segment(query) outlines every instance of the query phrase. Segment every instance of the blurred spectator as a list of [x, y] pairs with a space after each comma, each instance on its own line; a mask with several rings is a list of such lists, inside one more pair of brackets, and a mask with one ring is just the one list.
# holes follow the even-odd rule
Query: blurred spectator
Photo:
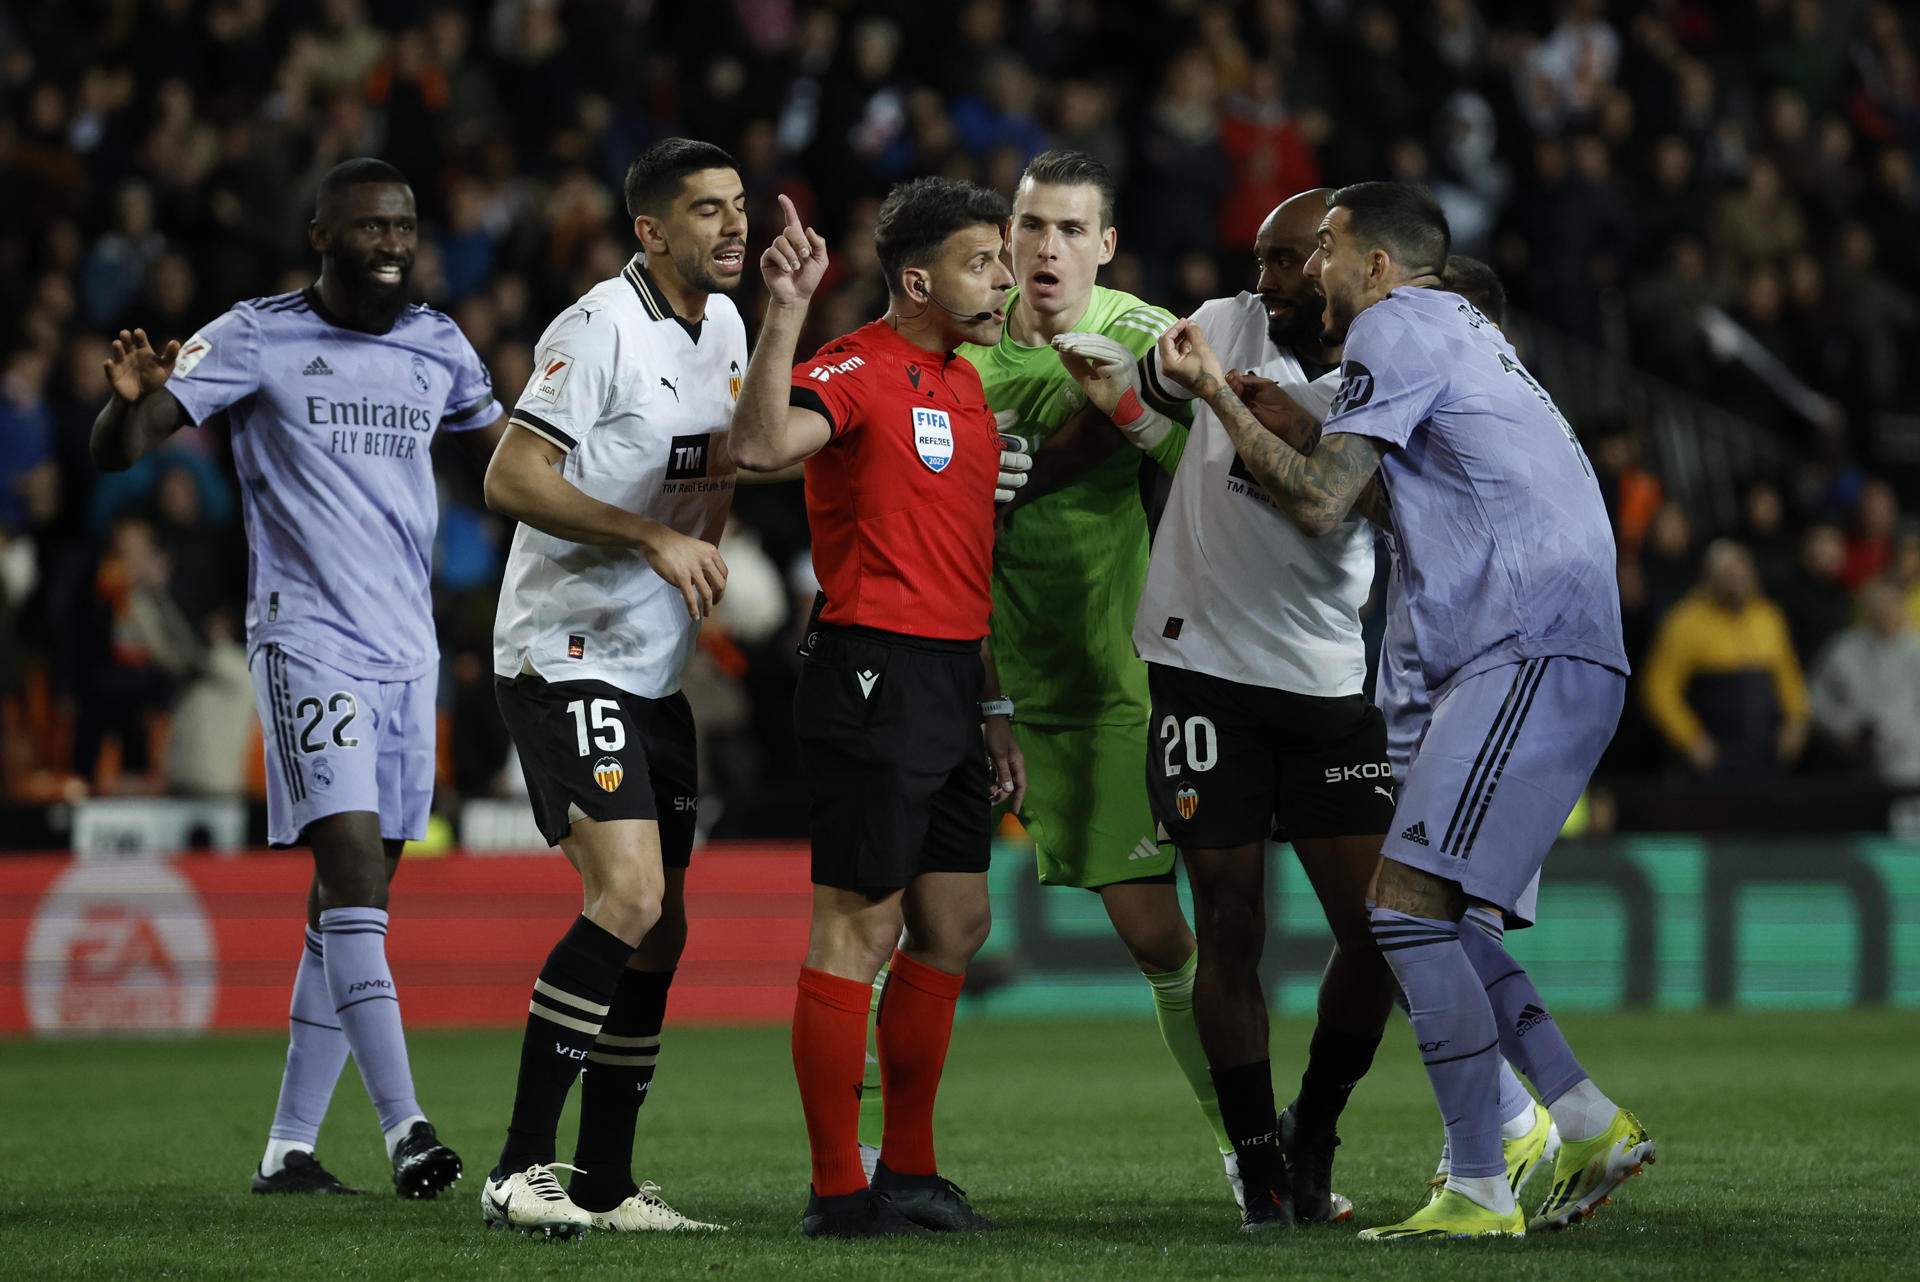
[[74, 641], [90, 652], [77, 692], [74, 768], [83, 778], [92, 778], [107, 735], [117, 738], [123, 772], [134, 776], [150, 769], [151, 719], [171, 707], [178, 680], [199, 665], [205, 648], [169, 593], [171, 568], [146, 519], [129, 515], [116, 519], [94, 581], [94, 626]]
[[245, 649], [237, 637], [232, 617], [222, 611], [206, 620], [207, 645], [173, 709], [167, 755], [168, 790], [189, 795], [234, 796], [245, 791], [255, 712], [254, 693]]
[[57, 505], [59, 479], [55, 460], [54, 419], [45, 391], [50, 362], [46, 353], [28, 350], [13, 353], [0, 376], [0, 537], [21, 535], [51, 517]]
[[1908, 523], [1903, 528], [1896, 547], [1895, 561], [1891, 578], [1903, 595], [1911, 626], [1920, 632], [1920, 524]]
[[1910, 626], [1900, 589], [1889, 580], [1869, 584], [1861, 591], [1862, 622], [1837, 637], [1816, 663], [1810, 688], [1812, 712], [1817, 726], [1830, 738], [1870, 762], [1877, 778], [1888, 787], [1920, 788], [1920, 638]]
[[1777, 600], [1791, 576], [1796, 557], [1796, 547], [1785, 526], [1786, 513], [1783, 499], [1778, 489], [1771, 481], [1761, 480], [1749, 485], [1745, 498], [1743, 540], [1752, 553], [1763, 591]]
[[89, 324], [101, 329], [114, 329], [130, 304], [142, 293], [148, 270], [167, 250], [166, 237], [156, 228], [153, 196], [147, 184], [136, 180], [125, 184], [116, 195], [116, 220], [113, 230], [96, 242], [82, 267], [81, 286], [84, 313]]
[[1853, 611], [1853, 599], [1843, 579], [1846, 553], [1845, 538], [1837, 527], [1827, 523], [1810, 526], [1801, 536], [1798, 557], [1791, 572], [1778, 589], [1778, 599], [1787, 617], [1796, 654], [1817, 656], [1831, 638], [1847, 626]]
[[1229, 96], [1224, 103], [1220, 136], [1223, 149], [1232, 164], [1233, 184], [1221, 206], [1217, 239], [1224, 245], [1250, 244], [1267, 214], [1285, 198], [1320, 184], [1320, 170], [1314, 152], [1283, 100], [1280, 73], [1270, 61], [1253, 64], [1243, 91]]
[[1679, 758], [1700, 775], [1727, 782], [1770, 777], [1792, 765], [1804, 748], [1808, 726], [1807, 694], [1784, 616], [1776, 605], [1762, 597], [1750, 554], [1738, 543], [1722, 539], [1709, 548], [1700, 588], [1681, 601], [1661, 624], [1643, 670], [1642, 696], [1649, 716]]
[[1855, 513], [1854, 528], [1848, 540], [1843, 578], [1849, 588], [1857, 591], [1869, 581], [1881, 575], [1891, 564], [1894, 550], [1894, 537], [1899, 521], [1898, 500], [1892, 487], [1883, 480], [1875, 478], [1867, 481], [1861, 491]]
[[1749, 166], [1743, 188], [1722, 198], [1714, 217], [1713, 238], [1717, 250], [1723, 254], [1728, 280], [1738, 280], [1755, 267], [1777, 263], [1806, 242], [1806, 224], [1797, 204], [1783, 187], [1778, 168], [1770, 159], [1756, 157]]

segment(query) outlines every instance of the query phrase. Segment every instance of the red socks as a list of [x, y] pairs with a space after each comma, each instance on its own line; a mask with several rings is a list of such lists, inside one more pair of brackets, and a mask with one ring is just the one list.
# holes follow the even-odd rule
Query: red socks
[[857, 1192], [867, 1187], [858, 1152], [860, 1090], [865, 1071], [866, 1031], [871, 1002], [872, 986], [814, 969], [801, 968], [792, 1033], [792, 1055], [809, 1137], [813, 1190], [823, 1198]]
[[[949, 974], [895, 951], [879, 1014], [877, 1036], [884, 1106], [884, 1134], [881, 1159], [891, 1172], [908, 1175], [931, 1175], [937, 1173], [933, 1137], [933, 1109], [950, 1040], [957, 999], [965, 976]], [[856, 1081], [863, 1062], [864, 1041], [856, 1035], [858, 1045], [851, 1061]], [[852, 1136], [858, 1120], [857, 1096], [850, 1093], [848, 1132]]]

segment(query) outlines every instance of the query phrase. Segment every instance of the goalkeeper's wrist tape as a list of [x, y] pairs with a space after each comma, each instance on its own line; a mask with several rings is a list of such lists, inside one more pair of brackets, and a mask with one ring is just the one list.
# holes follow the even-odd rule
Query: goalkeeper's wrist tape
[[1014, 702], [1009, 698], [1004, 696], [1000, 698], [980, 700], [980, 712], [982, 717], [1003, 716], [1012, 719], [1015, 709]]
[[1172, 429], [1173, 421], [1144, 403], [1135, 388], [1128, 388], [1119, 401], [1112, 416], [1112, 422], [1135, 446], [1143, 450], [1151, 450], [1161, 443]]

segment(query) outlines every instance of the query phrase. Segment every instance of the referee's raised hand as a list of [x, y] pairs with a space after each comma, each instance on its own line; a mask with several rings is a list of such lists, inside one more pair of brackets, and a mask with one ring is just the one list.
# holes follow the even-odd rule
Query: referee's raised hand
[[778, 199], [784, 218], [784, 227], [762, 255], [761, 268], [773, 301], [781, 306], [800, 306], [809, 301], [829, 266], [825, 239], [811, 228], [804, 226], [792, 201], [782, 193]]
[[646, 559], [655, 572], [681, 592], [691, 618], [697, 621], [708, 616], [723, 596], [729, 572], [718, 549], [714, 544], [682, 534], [656, 522], [648, 522], [649, 530], [641, 545]]

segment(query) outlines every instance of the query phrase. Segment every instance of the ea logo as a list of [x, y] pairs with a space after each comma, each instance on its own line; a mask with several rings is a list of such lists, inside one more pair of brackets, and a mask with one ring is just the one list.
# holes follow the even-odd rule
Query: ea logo
[[216, 942], [198, 895], [186, 878], [166, 862], [141, 860], [77, 864], [53, 883], [36, 908], [25, 954], [25, 999], [31, 1027], [45, 1031], [199, 1030], [209, 1024], [217, 995]]
[[610, 756], [603, 756], [595, 762], [594, 769], [595, 782], [602, 790], [611, 793], [620, 787], [624, 777], [624, 767], [618, 758]]
[[1190, 785], [1185, 785], [1177, 790], [1175, 797], [1175, 808], [1183, 820], [1191, 820], [1197, 811], [1199, 800], [1197, 790]]

